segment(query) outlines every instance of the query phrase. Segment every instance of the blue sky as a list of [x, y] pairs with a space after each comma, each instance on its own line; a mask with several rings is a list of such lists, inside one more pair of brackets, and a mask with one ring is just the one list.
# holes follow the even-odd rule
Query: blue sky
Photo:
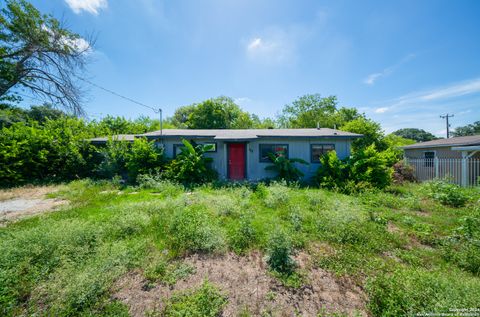
[[[464, 125], [480, 119], [480, 1], [443, 1], [439, 0], [405, 1], [357, 1], [207, 0], [203, 1], [131, 0], [33, 0], [33, 4], [41, 10], [67, 21], [71, 29], [83, 35], [96, 34], [96, 42], [88, 70], [88, 77], [98, 84], [150, 105], [163, 107], [165, 115], [171, 115], [177, 107], [221, 95], [231, 96], [246, 110], [264, 117], [276, 115], [285, 104], [306, 93], [319, 93], [325, 96], [336, 95], [341, 105], [356, 107], [381, 124], [387, 132], [406, 127], [419, 127], [442, 136], [446, 124], [439, 118], [439, 114], [454, 113], [452, 127]], [[134, 118], [140, 115], [156, 116], [149, 110], [125, 101], [91, 87], [86, 109], [92, 118], [111, 114]]]

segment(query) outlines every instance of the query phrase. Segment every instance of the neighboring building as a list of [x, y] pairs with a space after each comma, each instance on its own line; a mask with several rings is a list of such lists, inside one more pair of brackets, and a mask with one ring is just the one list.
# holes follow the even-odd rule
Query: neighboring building
[[[150, 140], [154, 140], [159, 146], [163, 146], [167, 157], [173, 158], [179, 153], [182, 146], [182, 139], [194, 141], [198, 144], [214, 144], [214, 151], [205, 154], [213, 159], [213, 168], [218, 172], [221, 179], [240, 180], [248, 180], [255, 181], [275, 176], [274, 172], [265, 170], [265, 167], [271, 164], [267, 153], [282, 153], [290, 158], [299, 158], [307, 161], [309, 165], [296, 164], [298, 168], [305, 174], [305, 179], [312, 177], [318, 168], [320, 156], [329, 151], [335, 150], [340, 159], [350, 156], [351, 142], [362, 135], [331, 129], [321, 128], [319, 129], [223, 129], [201, 130], [188, 129], [184, 130], [168, 129], [132, 136], [121, 136], [120, 139], [131, 140], [135, 137], [145, 137]], [[98, 144], [106, 142], [107, 138], [98, 138], [90, 140]]]
[[480, 173], [480, 135], [457, 137], [446, 139], [441, 139], [413, 144], [403, 147], [406, 161], [415, 168], [416, 175], [419, 180], [428, 180], [434, 178], [439, 178], [450, 177], [456, 182], [465, 186], [478, 184]]

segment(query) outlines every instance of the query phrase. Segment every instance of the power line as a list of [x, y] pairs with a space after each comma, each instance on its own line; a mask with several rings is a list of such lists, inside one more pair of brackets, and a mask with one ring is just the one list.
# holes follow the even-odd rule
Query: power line
[[79, 79], [93, 86], [111, 94], [128, 101], [147, 108], [152, 110], [156, 113], [159, 113], [160, 109], [156, 109], [152, 107], [138, 101], [115, 92], [111, 90], [94, 83], [91, 81], [87, 79], [77, 76], [75, 76]]

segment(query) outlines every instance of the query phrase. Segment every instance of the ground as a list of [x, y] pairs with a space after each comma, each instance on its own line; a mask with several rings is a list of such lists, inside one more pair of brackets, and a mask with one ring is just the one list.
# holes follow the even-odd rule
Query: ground
[[[464, 309], [480, 314], [480, 248], [476, 243], [480, 235], [480, 192], [476, 189], [467, 190], [468, 202], [462, 207], [447, 207], [431, 197], [423, 185], [411, 184], [349, 196], [318, 189], [298, 188], [283, 184], [223, 187], [206, 186], [190, 189], [166, 182], [153, 183], [138, 187], [124, 187], [108, 182], [78, 181], [62, 186], [22, 188], [0, 192], [0, 212], [9, 210], [0, 230], [0, 315], [11, 316], [29, 315], [180, 316], [397, 316], [424, 313], [451, 313]], [[275, 269], [273, 260], [289, 263], [288, 270]]]

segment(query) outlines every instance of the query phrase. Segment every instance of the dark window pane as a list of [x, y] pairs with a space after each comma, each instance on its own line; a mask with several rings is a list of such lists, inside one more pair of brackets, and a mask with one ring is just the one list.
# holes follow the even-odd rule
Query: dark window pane
[[316, 163], [320, 162], [320, 158], [325, 154], [331, 151], [335, 150], [335, 148], [334, 144], [312, 144], [311, 147], [311, 161], [312, 163]]
[[288, 158], [288, 145], [270, 144], [260, 144], [260, 162], [271, 162], [269, 155], [269, 153], [272, 153], [278, 156], [283, 156], [287, 158]]
[[432, 167], [434, 166], [435, 152], [424, 152], [425, 163], [424, 166], [427, 167]]

